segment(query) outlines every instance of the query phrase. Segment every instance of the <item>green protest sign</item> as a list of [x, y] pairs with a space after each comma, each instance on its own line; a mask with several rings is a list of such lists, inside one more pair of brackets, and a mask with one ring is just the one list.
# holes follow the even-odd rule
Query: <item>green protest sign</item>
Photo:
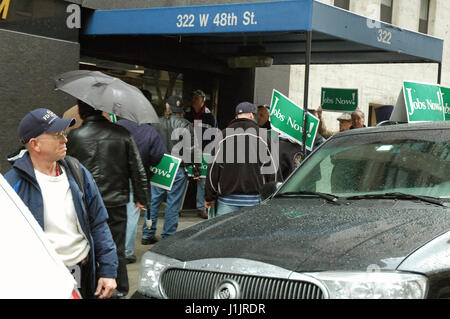
[[216, 217], [215, 206], [213, 205], [212, 207], [207, 210], [208, 214], [208, 219], [212, 219], [212, 218]]
[[322, 109], [326, 111], [343, 112], [353, 112], [357, 108], [358, 104], [358, 89], [350, 89], [328, 88], [321, 88], [321, 105]]
[[[208, 165], [211, 161], [210, 160], [211, 155], [206, 153], [203, 153], [202, 156], [202, 161], [201, 174], [200, 178], [206, 178]], [[190, 166], [187, 166], [187, 170], [188, 176], [192, 177], [194, 176], [193, 172], [193, 168], [192, 165], [188, 165]]]
[[445, 119], [444, 112], [444, 107], [442, 99], [441, 89], [439, 85], [404, 81], [403, 86], [403, 92], [407, 118], [407, 122], [436, 121], [442, 121]]
[[440, 87], [443, 101], [444, 111], [445, 116], [445, 120], [448, 121], [450, 120], [450, 88], [444, 87], [442, 86]]
[[150, 170], [154, 173], [153, 177], [150, 180], [151, 184], [156, 186], [167, 190], [171, 190], [174, 181], [181, 162], [181, 159], [168, 154], [164, 154], [164, 155], [160, 162], [157, 166], [150, 166]]
[[[287, 134], [300, 144], [302, 144], [303, 128], [303, 117], [304, 113], [303, 109], [281, 93], [274, 89], [272, 94], [270, 114], [270, 120], [272, 129], [275, 131]], [[314, 140], [318, 129], [319, 119], [307, 112], [306, 141], [306, 149], [311, 151], [314, 144]]]
[[117, 117], [116, 115], [112, 113], [108, 113], [109, 116], [112, 123], [116, 123], [117, 121]]

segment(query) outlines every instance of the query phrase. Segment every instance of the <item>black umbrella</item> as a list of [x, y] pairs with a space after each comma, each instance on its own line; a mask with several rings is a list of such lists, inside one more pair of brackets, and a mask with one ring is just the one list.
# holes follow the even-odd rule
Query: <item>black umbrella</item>
[[126, 83], [121, 80], [98, 71], [77, 70], [61, 74], [54, 78], [56, 89], [63, 91], [97, 109], [105, 112], [112, 113], [118, 116], [135, 122], [139, 124], [144, 123], [159, 123], [158, 115], [151, 104], [141, 91], [135, 87]]

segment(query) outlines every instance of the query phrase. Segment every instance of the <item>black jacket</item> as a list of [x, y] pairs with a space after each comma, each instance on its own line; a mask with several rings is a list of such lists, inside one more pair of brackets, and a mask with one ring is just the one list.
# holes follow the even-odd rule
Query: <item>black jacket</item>
[[129, 201], [130, 194], [129, 179], [132, 181], [134, 200], [143, 204], [147, 203], [147, 187], [146, 174], [136, 145], [129, 131], [123, 127], [112, 123], [100, 115], [94, 115], [86, 118], [80, 128], [71, 130], [68, 136], [67, 150], [67, 154], [77, 158], [92, 174], [99, 189], [106, 207], [113, 207], [126, 205]]
[[207, 139], [203, 140], [202, 137], [204, 137], [205, 131], [212, 128], [217, 128], [217, 121], [214, 115], [208, 107], [203, 106], [199, 113], [196, 113], [192, 107], [188, 110], [184, 116], [185, 119], [194, 124], [196, 120], [201, 122], [201, 137], [199, 133], [197, 144], [202, 146], [202, 150], [206, 149], [205, 148], [211, 141]]
[[225, 196], [233, 194], [241, 194], [254, 195], [259, 194], [264, 183], [280, 178], [277, 166], [270, 150], [271, 141], [269, 136], [264, 138], [263, 129], [259, 128], [256, 122], [249, 119], [234, 119], [222, 133], [223, 138], [214, 149], [214, 156], [212, 161], [208, 168], [206, 180], [205, 197], [206, 201], [216, 200], [218, 196]]
[[[188, 140], [183, 142], [187, 143], [186, 146], [192, 147], [194, 144], [194, 134], [193, 125], [189, 121], [184, 118], [177, 117], [176, 115], [172, 114], [168, 119], [164, 116], [159, 117], [159, 123], [154, 125], [161, 138], [166, 148], [167, 152], [175, 156], [179, 154], [172, 154], [172, 150], [174, 146], [180, 143], [184, 138], [188, 138]], [[179, 134], [175, 134], [174, 130], [177, 129]]]
[[279, 163], [282, 176], [282, 180], [285, 181], [289, 176], [299, 165], [301, 161], [302, 157], [302, 147], [299, 143], [294, 143], [286, 139], [280, 138], [279, 141]]
[[126, 119], [120, 119], [116, 124], [120, 125], [126, 128], [132, 135], [135, 141], [141, 156], [141, 159], [147, 174], [148, 180], [153, 176], [153, 172], [150, 171], [150, 166], [156, 166], [160, 162], [166, 151], [164, 144], [158, 132], [155, 127], [150, 124], [145, 123], [140, 125], [130, 120]]

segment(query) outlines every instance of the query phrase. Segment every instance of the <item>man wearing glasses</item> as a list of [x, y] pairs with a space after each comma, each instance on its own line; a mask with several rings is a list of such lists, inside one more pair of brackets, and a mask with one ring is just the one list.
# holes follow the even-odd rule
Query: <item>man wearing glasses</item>
[[48, 109], [40, 108], [29, 112], [21, 121], [18, 128], [18, 135], [25, 148], [8, 159], [13, 165], [12, 169], [4, 175], [6, 179], [28, 207], [33, 215], [44, 231], [65, 265], [70, 268], [78, 268], [81, 273], [79, 284], [81, 294], [85, 298], [110, 298], [116, 287], [116, 281], [118, 262], [116, 248], [109, 228], [107, 223], [108, 215], [100, 194], [92, 176], [86, 168], [80, 164], [79, 166], [83, 175], [85, 199], [65, 159], [67, 138], [65, 132], [67, 128], [75, 124], [75, 119], [61, 119]]

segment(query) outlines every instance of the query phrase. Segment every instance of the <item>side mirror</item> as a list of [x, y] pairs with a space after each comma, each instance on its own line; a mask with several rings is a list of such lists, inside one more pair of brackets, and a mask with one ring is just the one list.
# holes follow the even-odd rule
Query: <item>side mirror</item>
[[278, 190], [278, 188], [283, 184], [280, 182], [273, 181], [263, 185], [261, 192], [261, 199], [262, 201], [268, 198], [269, 197]]

